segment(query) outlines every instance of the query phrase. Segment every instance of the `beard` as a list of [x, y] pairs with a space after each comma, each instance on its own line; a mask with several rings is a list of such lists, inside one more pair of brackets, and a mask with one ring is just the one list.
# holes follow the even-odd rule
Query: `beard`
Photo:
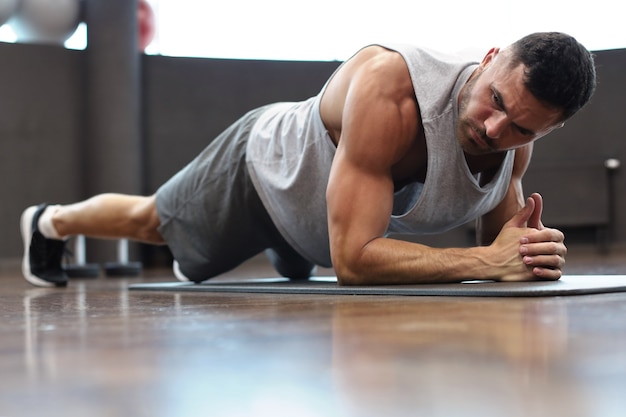
[[474, 126], [474, 123], [468, 117], [459, 117], [456, 127], [456, 132], [457, 140], [464, 151], [469, 154], [478, 156], [479, 155], [491, 154], [498, 151], [492, 139], [487, 136], [484, 129], [480, 129]]
[[467, 115], [470, 98], [476, 82], [483, 73], [479, 72], [467, 82], [461, 92], [459, 97], [458, 114], [458, 118], [456, 126], [456, 132], [457, 140], [464, 151], [469, 154], [474, 155], [482, 155], [497, 152], [497, 149], [493, 140], [488, 137], [484, 128], [479, 128], [473, 120]]

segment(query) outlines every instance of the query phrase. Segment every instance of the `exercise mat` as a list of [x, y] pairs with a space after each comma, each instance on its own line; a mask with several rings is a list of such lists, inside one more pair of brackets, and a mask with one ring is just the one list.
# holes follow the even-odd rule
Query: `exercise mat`
[[280, 278], [263, 278], [232, 281], [209, 280], [198, 284], [181, 282], [141, 283], [129, 285], [131, 290], [167, 291], [186, 292], [241, 293], [302, 294], [353, 295], [432, 296], [465, 296], [488, 297], [532, 297], [577, 295], [616, 292], [626, 292], [626, 275], [567, 275], [556, 281], [513, 282], [467, 281], [462, 283], [444, 284], [396, 285], [368, 286], [338, 286], [335, 277], [315, 277], [305, 282], [293, 282]]

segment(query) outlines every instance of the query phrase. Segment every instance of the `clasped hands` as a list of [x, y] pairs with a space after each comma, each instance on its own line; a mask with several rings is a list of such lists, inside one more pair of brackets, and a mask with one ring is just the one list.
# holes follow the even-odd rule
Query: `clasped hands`
[[503, 227], [500, 233], [492, 245], [497, 257], [504, 256], [499, 261], [499, 265], [503, 267], [500, 277], [502, 281], [558, 280], [562, 275], [567, 249], [564, 243], [564, 236], [562, 232], [556, 229], [544, 227], [541, 221], [543, 202], [541, 195], [534, 192], [526, 201], [526, 205], [515, 214]]

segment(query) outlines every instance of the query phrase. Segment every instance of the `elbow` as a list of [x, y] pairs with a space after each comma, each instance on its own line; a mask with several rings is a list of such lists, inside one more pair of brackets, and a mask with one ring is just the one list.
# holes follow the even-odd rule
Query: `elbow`
[[353, 243], [349, 245], [338, 245], [340, 244], [331, 245], [331, 259], [337, 279], [338, 286], [353, 286], [368, 285], [372, 284], [377, 269], [375, 260], [372, 256], [370, 248], [370, 242], [361, 246]]
[[356, 286], [363, 285], [363, 281], [362, 283], [357, 276], [353, 274], [345, 274], [337, 272], [337, 284], [340, 286]]
[[357, 267], [355, 266], [356, 262], [350, 262], [346, 260], [335, 260], [333, 264], [337, 279], [338, 286], [354, 286], [365, 285], [366, 283], [365, 277], [363, 273], [359, 271]]

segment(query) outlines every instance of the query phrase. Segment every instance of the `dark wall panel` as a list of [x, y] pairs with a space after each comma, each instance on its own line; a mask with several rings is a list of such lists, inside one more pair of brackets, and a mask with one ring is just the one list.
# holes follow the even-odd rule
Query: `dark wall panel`
[[0, 44], [0, 193], [2, 200], [0, 207], [0, 258], [20, 256], [22, 251], [19, 230], [19, 217], [26, 206], [44, 201], [57, 202], [73, 201], [80, 197], [81, 183], [81, 126], [83, 115], [82, 104], [82, 53], [51, 46]]

